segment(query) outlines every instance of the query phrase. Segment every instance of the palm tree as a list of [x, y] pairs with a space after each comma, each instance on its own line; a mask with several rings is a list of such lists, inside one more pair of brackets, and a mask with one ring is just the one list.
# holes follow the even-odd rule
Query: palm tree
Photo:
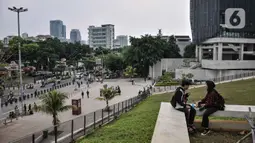
[[59, 112], [63, 112], [68, 110], [72, 108], [74, 106], [70, 105], [65, 105], [65, 100], [69, 98], [68, 97], [65, 93], [63, 93], [56, 91], [52, 91], [42, 96], [40, 96], [41, 103], [42, 104], [37, 107], [37, 111], [43, 112], [47, 114], [52, 115], [53, 119], [54, 130], [55, 136], [55, 142], [57, 142], [57, 125], [59, 124], [60, 120], [58, 118], [58, 114]]
[[115, 87], [108, 87], [108, 86], [106, 83], [101, 90], [100, 88], [100, 97], [99, 97], [95, 99], [102, 100], [106, 101], [106, 106], [105, 110], [108, 111], [110, 110], [109, 105], [109, 100], [113, 99], [114, 97], [120, 95], [114, 88]]
[[129, 66], [125, 69], [125, 73], [124, 71], [125, 76], [126, 76], [130, 78], [131, 78], [131, 81], [133, 77], [137, 75], [136, 70], [136, 68], [131, 67], [133, 66]]

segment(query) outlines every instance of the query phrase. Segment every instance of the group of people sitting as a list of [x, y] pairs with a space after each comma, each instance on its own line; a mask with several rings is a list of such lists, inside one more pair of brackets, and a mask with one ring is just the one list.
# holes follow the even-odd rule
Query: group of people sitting
[[196, 103], [196, 105], [191, 105], [187, 103], [188, 99], [190, 95], [187, 91], [188, 89], [191, 84], [188, 80], [183, 80], [181, 85], [182, 86], [177, 88], [174, 95], [171, 100], [172, 105], [175, 109], [185, 113], [186, 121], [189, 133], [195, 133], [196, 129], [194, 125], [194, 121], [196, 114], [196, 109], [194, 108], [199, 108], [199, 111], [204, 111], [203, 113], [202, 122], [202, 126], [205, 130], [200, 134], [204, 136], [210, 133], [209, 124], [209, 116], [219, 110], [224, 110], [225, 105], [224, 107], [225, 102], [223, 98], [217, 91], [215, 88], [216, 86], [214, 82], [212, 81], [206, 81], [207, 91], [207, 92], [204, 98]]

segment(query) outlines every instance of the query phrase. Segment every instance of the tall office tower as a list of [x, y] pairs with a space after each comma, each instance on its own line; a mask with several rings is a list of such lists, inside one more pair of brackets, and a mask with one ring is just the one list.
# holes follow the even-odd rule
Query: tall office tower
[[65, 39], [66, 37], [66, 27], [67, 26], [63, 25], [63, 21], [59, 20], [51, 20], [50, 23], [50, 35], [57, 38], [61, 39]]
[[62, 25], [62, 38], [66, 39], [66, 25]]
[[81, 42], [81, 35], [79, 30], [77, 29], [72, 29], [70, 33], [70, 39], [72, 43], [79, 42]]
[[88, 31], [89, 36], [88, 37], [88, 43], [91, 48], [96, 48], [101, 47], [111, 49], [114, 47], [114, 40], [115, 36], [114, 25], [110, 24], [106, 24], [104, 25], [100, 26], [102, 27], [89, 26]]
[[[193, 42], [197, 45], [195, 54], [199, 65], [193, 67], [204, 69], [196, 73], [194, 72], [196, 79], [211, 78], [220, 78], [226, 76], [230, 76], [241, 73], [246, 72], [249, 70], [255, 70], [255, 15], [254, 17], [255, 9], [255, 0], [190, 0], [190, 18]], [[199, 78], [197, 77], [202, 76]]]

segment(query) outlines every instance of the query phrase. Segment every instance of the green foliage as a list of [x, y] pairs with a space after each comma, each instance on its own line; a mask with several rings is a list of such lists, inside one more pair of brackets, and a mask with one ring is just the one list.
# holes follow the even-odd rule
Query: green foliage
[[189, 44], [191, 45], [187, 45], [184, 50], [184, 58], [195, 58], [195, 53], [196, 45], [194, 44]]
[[182, 79], [191, 79], [195, 76], [191, 73], [187, 73], [189, 74], [182, 74]]
[[162, 83], [171, 82], [173, 80], [174, 74], [173, 72], [166, 72], [159, 78], [159, 82], [164, 82]]
[[8, 63], [13, 60], [13, 61], [17, 61], [18, 59], [18, 49], [19, 41], [21, 44], [22, 61], [24, 62], [28, 62], [31, 66], [35, 66], [39, 70], [42, 66], [44, 70], [45, 69], [53, 70], [53, 69], [57, 63], [61, 58], [65, 58], [69, 64], [75, 65], [77, 66], [79, 60], [86, 56], [87, 55], [92, 53], [92, 49], [87, 45], [82, 45], [79, 43], [72, 43], [60, 42], [60, 40], [56, 38], [49, 38], [44, 41], [33, 42], [31, 41], [27, 41], [17, 37], [14, 37], [9, 43], [9, 50], [5, 52], [7, 56], [4, 57]]
[[80, 143], [135, 143], [147, 143], [151, 142], [151, 140], [155, 126], [159, 111], [161, 102], [169, 102], [170, 96], [169, 94], [161, 94], [163, 95], [152, 96], [146, 99], [143, 103], [139, 104], [133, 109], [131, 111], [121, 115], [119, 119], [114, 122], [107, 125], [101, 128], [100, 129], [77, 142]]
[[114, 98], [114, 97], [119, 95], [118, 92], [113, 88], [115, 87], [108, 87], [108, 86], [106, 83], [101, 90], [100, 88], [100, 97], [99, 97], [95, 99], [102, 100], [106, 101], [106, 109], [109, 109], [109, 105], [108, 101]]
[[122, 70], [123, 68], [124, 63], [121, 55], [119, 54], [109, 53], [111, 54], [106, 55], [104, 59], [104, 65], [111, 71], [115, 72], [119, 70]]
[[68, 97], [65, 93], [63, 93], [56, 91], [52, 91], [44, 95], [40, 96], [41, 103], [42, 104], [37, 107], [37, 111], [39, 111], [48, 114], [48, 115], [52, 115], [53, 119], [53, 125], [57, 125], [59, 122], [58, 115], [61, 111], [62, 112], [66, 111], [72, 108], [74, 106], [69, 105], [65, 105], [65, 100], [69, 98]]
[[130, 78], [132, 78], [137, 75], [136, 70], [136, 68], [134, 68], [131, 66], [127, 66], [127, 68], [125, 70], [124, 75]]
[[162, 39], [158, 36], [159, 37], [153, 37], [149, 35], [145, 35], [140, 38], [130, 37], [131, 46], [127, 47], [124, 48], [122, 52], [123, 54], [123, 58], [125, 62], [127, 65], [131, 65], [138, 70], [137, 71], [137, 72], [140, 76], [147, 77], [149, 72], [149, 66], [151, 66], [159, 61], [163, 58], [180, 58], [179, 49], [177, 45], [173, 36], [171, 36], [168, 42]]
[[96, 48], [94, 52], [95, 54], [95, 56], [101, 55], [105, 55], [111, 52], [110, 49], [99, 47], [100, 48]]

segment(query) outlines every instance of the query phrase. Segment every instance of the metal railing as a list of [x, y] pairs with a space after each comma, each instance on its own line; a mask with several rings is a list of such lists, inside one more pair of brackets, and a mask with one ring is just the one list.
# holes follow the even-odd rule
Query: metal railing
[[[255, 72], [248, 72], [246, 73], [238, 74], [234, 75], [219, 77], [218, 78], [208, 79], [209, 80], [214, 81], [216, 83], [221, 82], [238, 79], [242, 79], [243, 78], [255, 76]], [[159, 92], [163, 92], [175, 90], [179, 85], [177, 86], [159, 86], [153, 87], [153, 88], [152, 92], [156, 93]], [[195, 83], [201, 84], [204, 82], [202, 81], [201, 82], [197, 82]]]
[[26, 136], [11, 142], [9, 143], [54, 143], [56, 137], [58, 143], [68, 143], [72, 142], [78, 138], [87, 135], [91, 133], [97, 128], [101, 127], [106, 124], [116, 119], [123, 113], [127, 112], [142, 101], [146, 99], [151, 93], [148, 88], [146, 91], [139, 95], [126, 100], [115, 104], [110, 106], [109, 107], [110, 110], [101, 109], [90, 113], [85, 115], [82, 115], [74, 119], [61, 123], [57, 126], [57, 136], [55, 136], [54, 132], [54, 128], [53, 126], [49, 128], [40, 131]]

